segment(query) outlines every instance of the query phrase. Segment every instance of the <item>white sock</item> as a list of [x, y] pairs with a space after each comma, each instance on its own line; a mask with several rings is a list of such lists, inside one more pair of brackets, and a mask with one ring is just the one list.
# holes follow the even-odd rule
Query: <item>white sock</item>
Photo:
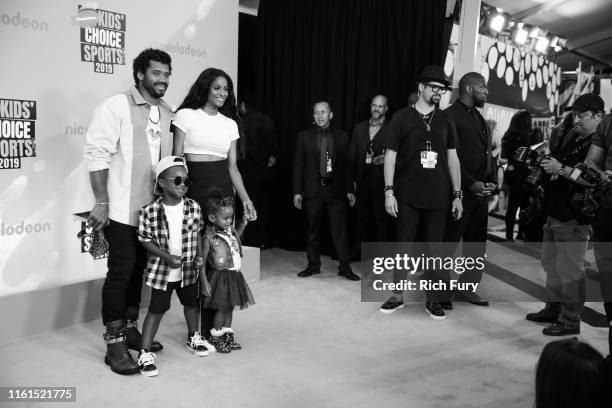
[[233, 329], [229, 327], [223, 327], [222, 330], [223, 333], [229, 332], [230, 333], [234, 333]]
[[212, 336], [218, 337], [222, 336], [224, 334], [223, 330], [217, 330], [213, 328], [210, 331]]

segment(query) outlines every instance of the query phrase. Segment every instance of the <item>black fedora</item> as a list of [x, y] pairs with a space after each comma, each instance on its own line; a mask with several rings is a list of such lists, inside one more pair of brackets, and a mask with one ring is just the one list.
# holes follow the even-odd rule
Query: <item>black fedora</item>
[[451, 84], [446, 76], [442, 67], [429, 65], [423, 68], [421, 74], [416, 78], [418, 82], [422, 83], [431, 81], [441, 83], [445, 85], [443, 86], [449, 87]]

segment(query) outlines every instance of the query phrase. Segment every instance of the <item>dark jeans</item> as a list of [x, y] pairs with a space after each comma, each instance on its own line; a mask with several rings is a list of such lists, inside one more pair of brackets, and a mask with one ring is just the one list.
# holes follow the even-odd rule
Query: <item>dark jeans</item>
[[346, 205], [344, 197], [340, 198], [335, 195], [333, 190], [333, 186], [328, 185], [321, 188], [317, 197], [304, 199], [303, 202], [307, 220], [307, 251], [308, 269], [319, 270], [321, 265], [320, 256], [320, 232], [323, 214], [327, 212], [330, 228], [331, 236], [340, 265], [341, 270], [349, 268], [350, 259], [349, 248], [346, 229]]
[[563, 222], [549, 216], [543, 228], [543, 242], [541, 256], [541, 263], [547, 275], [546, 285], [548, 298], [547, 307], [559, 312], [559, 321], [569, 326], [575, 327], [580, 325], [580, 317], [586, 297], [585, 289], [584, 258], [592, 228], [588, 225], [580, 225], [574, 220]]
[[[593, 223], [594, 236], [593, 240], [595, 255], [599, 273], [599, 279], [608, 326], [612, 320], [612, 210], [608, 209], [600, 208]], [[612, 328], [609, 327], [609, 344], [610, 352], [612, 355]]]
[[[437, 243], [442, 242], [448, 209], [436, 210], [421, 209], [413, 207], [407, 204], [398, 204], [399, 213], [396, 222], [396, 242], [411, 243], [417, 242], [424, 243]], [[438, 280], [445, 281], [444, 273], [440, 271], [431, 271], [427, 270], [421, 277], [422, 280]], [[449, 297], [442, 291], [426, 291], [426, 297], [427, 301], [442, 301]], [[409, 255], [416, 256], [421, 253], [421, 249], [426, 251], [425, 255], [430, 256], [434, 255], [432, 248], [419, 248], [409, 245]], [[407, 271], [403, 269], [394, 269], [394, 282], [399, 282], [407, 278]], [[401, 294], [403, 291], [393, 291], [397, 294]]]
[[139, 308], [141, 297], [144, 270], [146, 266], [147, 252], [137, 239], [137, 228], [129, 225], [123, 224], [110, 220], [110, 224], [103, 230], [109, 243], [108, 269], [102, 292], [102, 314], [103, 324], [113, 321], [126, 319], [126, 311], [128, 307]]
[[[505, 172], [505, 179], [509, 189], [508, 202], [505, 218], [506, 232], [506, 239], [513, 239], [515, 220], [516, 222], [516, 214], [519, 209], [526, 209], [529, 205], [529, 194], [523, 186], [524, 178], [528, 175], [523, 173], [525, 172], [515, 170], [514, 172]], [[522, 233], [521, 228], [519, 223], [519, 236]]]
[[[471, 243], [464, 247], [462, 256], [471, 258], [484, 257], [486, 250], [487, 231], [488, 219], [488, 197], [470, 196], [466, 196], [463, 200], [463, 213], [461, 218], [456, 221], [452, 218], [452, 214], [448, 214], [444, 235], [444, 242], [449, 243], [457, 243], [461, 240], [466, 243]], [[482, 280], [483, 270], [478, 268], [472, 268], [464, 272], [459, 279], [463, 282], [478, 283]], [[454, 250], [457, 246], [446, 244], [444, 249], [452, 252], [447, 256], [453, 256]]]

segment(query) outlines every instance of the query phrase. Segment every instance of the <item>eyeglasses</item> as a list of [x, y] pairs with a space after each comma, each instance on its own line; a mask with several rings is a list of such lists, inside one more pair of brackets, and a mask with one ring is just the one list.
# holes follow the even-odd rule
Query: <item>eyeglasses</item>
[[166, 180], [172, 181], [176, 186], [180, 186], [182, 184], [186, 186], [186, 187], [190, 187], [193, 183], [193, 182], [190, 178], [179, 176], [175, 176], [177, 177], [170, 178], [166, 178]]
[[433, 93], [445, 94], [448, 90], [448, 88], [446, 87], [430, 84], [425, 84], [426, 87], [430, 87]]

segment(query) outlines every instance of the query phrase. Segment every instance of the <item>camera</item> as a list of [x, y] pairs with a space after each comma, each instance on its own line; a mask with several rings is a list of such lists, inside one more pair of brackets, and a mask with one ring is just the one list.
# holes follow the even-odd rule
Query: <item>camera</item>
[[597, 186], [602, 185], [604, 181], [599, 172], [594, 169], [590, 168], [586, 163], [578, 163], [570, 172], [568, 176], [570, 180], [575, 181], [579, 180], [588, 184]]
[[530, 171], [525, 180], [524, 183], [525, 188], [531, 192], [535, 192], [544, 180], [546, 173], [541, 167], [542, 160], [548, 159], [551, 157], [529, 147], [523, 146], [518, 148], [515, 153], [514, 158], [516, 161], [527, 165]]
[[517, 148], [514, 155], [514, 159], [518, 162], [526, 164], [526, 165], [531, 166], [534, 161], [536, 161], [539, 155], [538, 151], [526, 146], [522, 146]]
[[582, 182], [590, 185], [590, 187], [585, 187], [584, 192], [575, 193], [572, 199], [572, 206], [580, 211], [581, 214], [588, 217], [594, 217], [596, 211], [606, 198], [609, 191], [608, 180], [602, 176], [598, 171], [590, 167], [585, 163], [579, 163], [573, 168], [568, 175], [569, 179], [575, 182]]

